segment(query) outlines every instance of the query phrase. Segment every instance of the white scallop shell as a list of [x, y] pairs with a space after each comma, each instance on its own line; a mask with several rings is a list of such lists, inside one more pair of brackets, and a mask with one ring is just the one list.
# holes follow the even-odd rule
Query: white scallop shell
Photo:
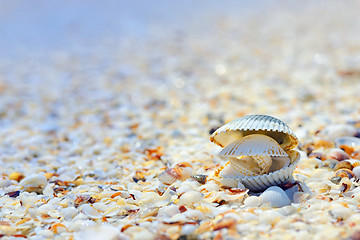
[[300, 159], [300, 154], [295, 150], [289, 150], [288, 153], [290, 158], [291, 164], [281, 169], [274, 172], [269, 172], [271, 173], [255, 176], [250, 177], [244, 176], [246, 177], [235, 175], [231, 175], [226, 171], [222, 171], [219, 173], [220, 181], [222, 184], [226, 185], [226, 183], [232, 183], [232, 185], [235, 185], [234, 179], [239, 182], [240, 182], [247, 188], [251, 191], [256, 192], [260, 192], [269, 187], [279, 185], [293, 180], [292, 174], [296, 167]]
[[272, 186], [262, 193], [259, 197], [262, 204], [268, 203], [271, 207], [281, 207], [292, 204], [291, 203], [291, 201], [287, 195], [284, 190], [283, 191], [280, 187], [274, 186]]
[[355, 135], [357, 132], [357, 128], [351, 125], [343, 124], [336, 124], [334, 125], [329, 125], [319, 132], [321, 133], [317, 134], [321, 137], [325, 138], [326, 140], [333, 141], [337, 138], [347, 136], [355, 136]]
[[359, 147], [360, 145], [360, 139], [356, 137], [350, 137], [347, 136], [343, 137], [339, 137], [335, 139], [335, 143], [336, 147], [339, 147], [341, 145], [345, 145], [353, 147]]
[[262, 134], [267, 135], [271, 137], [277, 141], [284, 150], [294, 149], [298, 144], [298, 139], [286, 123], [274, 117], [266, 115], [250, 115], [239, 119], [234, 120], [224, 125], [218, 129], [211, 135], [210, 140], [220, 146], [224, 147], [233, 142], [247, 135], [254, 134]]
[[223, 157], [222, 158], [231, 156], [235, 157], [246, 156], [254, 156], [261, 155], [266, 156], [287, 157], [288, 155], [280, 146], [274, 139], [268, 136], [260, 134], [251, 134], [236, 141], [228, 145], [219, 153], [219, 157]]

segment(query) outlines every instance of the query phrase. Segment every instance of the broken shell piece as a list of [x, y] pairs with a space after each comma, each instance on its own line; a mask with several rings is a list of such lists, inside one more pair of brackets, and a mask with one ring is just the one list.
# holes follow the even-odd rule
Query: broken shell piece
[[356, 166], [358, 167], [354, 167], [352, 170], [353, 173], [357, 179], [360, 179], [360, 166]]
[[352, 170], [352, 168], [353, 168], [351, 163], [345, 160], [345, 161], [338, 162], [335, 166], [334, 170], [336, 171], [340, 169], [347, 169]]
[[298, 139], [289, 127], [282, 121], [274, 117], [265, 115], [250, 115], [230, 122], [224, 125], [218, 129], [211, 135], [210, 140], [220, 146], [224, 147], [237, 140], [245, 136], [252, 134], [260, 134], [269, 136], [276, 140], [284, 150], [294, 149], [298, 144]]
[[[236, 174], [229, 164], [225, 165], [225, 167], [219, 171], [219, 179], [221, 184], [232, 187], [236, 185], [236, 181], [242, 183], [245, 187], [254, 192], [260, 192], [269, 187], [281, 184], [287, 182], [294, 180], [292, 174], [296, 167], [300, 159], [300, 154], [294, 150], [288, 151], [290, 160], [290, 165], [279, 170], [266, 174], [254, 176], [240, 176]], [[232, 186], [228, 185], [231, 182]]]
[[343, 150], [349, 155], [351, 155], [355, 150], [355, 148], [351, 146], [347, 145], [340, 145], [339, 148]]
[[273, 172], [277, 170], [281, 169], [290, 165], [290, 159], [287, 155], [287, 157], [272, 157], [272, 164], [270, 168], [269, 167], [269, 172]]
[[193, 171], [191, 167], [182, 167], [176, 166], [176, 167], [168, 169], [163, 172], [158, 176], [159, 180], [165, 184], [171, 185], [173, 183], [178, 180], [183, 181], [190, 177]]
[[309, 197], [309, 194], [305, 192], [296, 192], [295, 194], [294, 192], [293, 198], [293, 202], [296, 203], [302, 203], [306, 201]]
[[350, 156], [344, 151], [341, 149], [335, 148], [331, 150], [330, 151], [327, 155], [328, 158], [333, 159], [338, 161], [342, 161], [346, 159], [350, 159]]
[[195, 180], [201, 184], [205, 184], [206, 182], [207, 175], [194, 175], [190, 177]]
[[340, 177], [342, 178], [346, 177], [350, 179], [354, 177], [354, 175], [353, 171], [352, 171], [348, 169], [338, 169], [340, 170], [336, 171], [335, 175], [336, 177]]
[[353, 169], [355, 167], [360, 166], [360, 161], [355, 159], [346, 159], [348, 160], [344, 160], [344, 162], [349, 162], [350, 163], [352, 167], [350, 168]]
[[41, 174], [33, 174], [21, 180], [19, 184], [20, 185], [24, 188], [25, 191], [32, 192], [36, 192], [38, 193], [42, 192], [42, 191], [47, 183], [47, 180], [45, 176]]
[[353, 152], [351, 155], [352, 158], [355, 159], [360, 160], [360, 150], [356, 150], [358, 151]]
[[262, 204], [264, 204], [268, 203], [271, 207], [281, 207], [292, 204], [291, 203], [291, 201], [288, 197], [284, 190], [283, 191], [280, 187], [274, 186], [272, 186], [262, 193], [259, 197]]

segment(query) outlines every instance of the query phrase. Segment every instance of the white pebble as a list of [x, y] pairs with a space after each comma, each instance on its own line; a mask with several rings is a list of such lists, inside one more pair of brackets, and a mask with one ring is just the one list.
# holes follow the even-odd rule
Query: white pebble
[[180, 207], [181, 205], [192, 204], [201, 201], [203, 197], [202, 193], [195, 191], [191, 191], [184, 193], [180, 198], [179, 203]]
[[244, 205], [248, 207], [258, 207], [260, 205], [260, 201], [259, 197], [255, 196], [251, 196], [247, 197], [244, 201]]

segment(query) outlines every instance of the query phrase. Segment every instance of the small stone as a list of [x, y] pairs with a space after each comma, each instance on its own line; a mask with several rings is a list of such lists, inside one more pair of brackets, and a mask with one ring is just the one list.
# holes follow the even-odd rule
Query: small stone
[[335, 177], [337, 176], [333, 177], [330, 179], [331, 182], [335, 184], [339, 184], [342, 178], [340, 177]]

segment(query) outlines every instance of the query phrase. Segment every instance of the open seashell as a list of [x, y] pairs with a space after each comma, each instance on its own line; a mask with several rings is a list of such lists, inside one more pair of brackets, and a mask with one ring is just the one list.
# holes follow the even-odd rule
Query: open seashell
[[276, 186], [272, 186], [262, 193], [259, 197], [262, 204], [268, 204], [272, 207], [281, 207], [292, 204], [291, 203], [291, 201], [285, 192], [285, 191], [281, 189], [282, 188]]
[[252, 134], [261, 134], [269, 136], [276, 140], [284, 150], [294, 149], [298, 144], [298, 139], [289, 127], [282, 121], [274, 117], [266, 115], [249, 115], [235, 120], [228, 123], [224, 125], [218, 129], [210, 136], [210, 140], [220, 146], [224, 147], [237, 140], [245, 136]]
[[279, 185], [286, 182], [294, 180], [292, 174], [296, 167], [300, 159], [300, 154], [294, 150], [290, 150], [288, 153], [290, 161], [290, 165], [282, 168], [276, 171], [265, 174], [253, 176], [241, 176], [236, 173], [228, 162], [223, 169], [220, 170], [218, 174], [220, 182], [224, 185], [231, 184], [236, 186], [236, 182], [241, 182], [245, 187], [254, 192], [260, 192], [264, 190], [269, 187]]

